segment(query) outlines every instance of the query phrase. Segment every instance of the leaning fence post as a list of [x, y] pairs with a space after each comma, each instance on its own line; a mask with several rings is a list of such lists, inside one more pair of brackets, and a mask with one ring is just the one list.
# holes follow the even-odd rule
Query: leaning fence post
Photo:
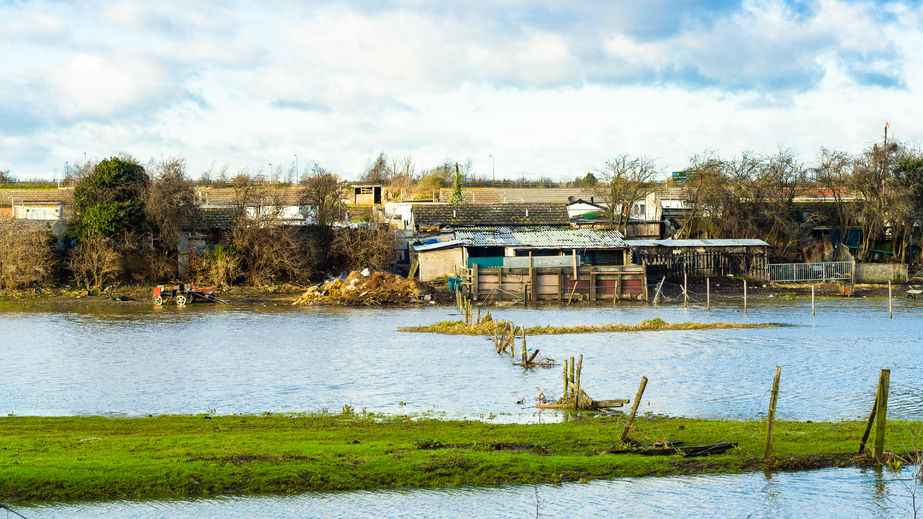
[[621, 443], [625, 443], [628, 440], [630, 431], [637, 413], [639, 405], [648, 381], [647, 377], [643, 376], [642, 375], [639, 386], [632, 404], [632, 408], [627, 422], [623, 430], [620, 440]]
[[881, 384], [879, 380], [876, 390], [873, 406], [867, 421], [865, 429], [861, 438], [858, 452], [860, 455], [864, 453], [866, 445], [876, 418], [881, 388]]
[[776, 367], [772, 385], [768, 416], [766, 446], [764, 456], [764, 461], [769, 461], [772, 456], [773, 430], [780, 382], [782, 367]]
[[881, 369], [880, 376], [876, 417], [876, 432], [874, 452], [875, 457], [880, 460], [884, 452], [886, 431], [887, 413], [890, 379], [890, 369]]

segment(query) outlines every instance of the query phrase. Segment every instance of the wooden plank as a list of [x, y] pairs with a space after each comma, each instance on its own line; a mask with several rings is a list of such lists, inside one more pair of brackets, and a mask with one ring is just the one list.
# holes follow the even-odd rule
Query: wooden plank
[[499, 302], [501, 299], [503, 291], [503, 270], [502, 266], [497, 269], [497, 276], [498, 290], [496, 294], [495, 300]]
[[596, 273], [591, 271], [590, 276], [590, 280], [589, 293], [590, 301], [594, 303], [597, 301]]
[[473, 300], [477, 301], [479, 294], [479, 285], [480, 281], [479, 274], [479, 266], [476, 262], [472, 266], [472, 283], [471, 281], [472, 296]]
[[563, 268], [559, 268], [557, 273], [558, 283], [557, 289], [558, 295], [558, 301], [559, 303], [563, 302], [564, 296], [564, 279]]

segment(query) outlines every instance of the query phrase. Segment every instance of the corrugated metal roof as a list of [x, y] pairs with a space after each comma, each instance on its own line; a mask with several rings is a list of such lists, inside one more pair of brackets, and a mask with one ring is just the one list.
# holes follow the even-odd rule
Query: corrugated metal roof
[[623, 249], [628, 247], [621, 234], [614, 230], [578, 229], [546, 227], [525, 228], [511, 227], [483, 227], [481, 228], [468, 228], [454, 231], [456, 240], [464, 240], [469, 246], [480, 247], [505, 247], [563, 249]]
[[457, 240], [441, 241], [419, 244], [413, 246], [413, 249], [418, 252], [437, 250], [446, 248], [450, 248], [469, 245], [467, 241], [455, 239]]
[[626, 240], [631, 247], [653, 247], [658, 246], [679, 248], [684, 247], [741, 247], [770, 246], [767, 242], [757, 239], [674, 239], [652, 240], [643, 239], [639, 240]]

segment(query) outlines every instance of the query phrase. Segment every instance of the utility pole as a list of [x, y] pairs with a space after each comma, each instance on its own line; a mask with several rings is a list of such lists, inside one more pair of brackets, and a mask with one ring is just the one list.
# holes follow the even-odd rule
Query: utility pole
[[493, 153], [491, 153], [490, 156], [491, 161], [492, 165], [492, 179], [494, 183], [496, 183], [495, 164], [495, 158]]

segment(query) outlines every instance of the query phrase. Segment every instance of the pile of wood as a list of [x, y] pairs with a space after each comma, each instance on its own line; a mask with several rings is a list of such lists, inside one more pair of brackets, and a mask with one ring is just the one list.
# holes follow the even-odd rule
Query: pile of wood
[[294, 301], [293, 305], [331, 305], [354, 306], [398, 305], [419, 303], [421, 295], [420, 288], [413, 279], [407, 279], [397, 275], [383, 272], [353, 271], [344, 279], [336, 278], [308, 288], [305, 292]]
[[623, 406], [629, 402], [623, 399], [601, 400], [593, 400], [582, 388], [581, 379], [584, 356], [580, 355], [579, 360], [576, 364], [573, 356], [563, 362], [563, 395], [557, 402], [539, 402], [537, 406], [542, 409], [598, 410]]

